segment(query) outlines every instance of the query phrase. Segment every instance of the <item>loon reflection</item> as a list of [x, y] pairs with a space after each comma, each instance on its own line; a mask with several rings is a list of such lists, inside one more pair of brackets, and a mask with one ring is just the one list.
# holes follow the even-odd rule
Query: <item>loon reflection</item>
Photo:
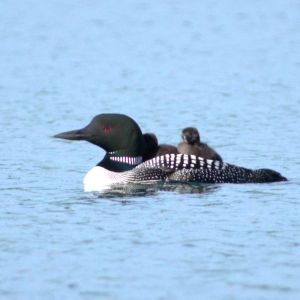
[[220, 185], [213, 184], [189, 183], [167, 182], [159, 182], [150, 184], [149, 183], [145, 184], [136, 183], [125, 185], [115, 185], [110, 187], [106, 189], [102, 189], [101, 192], [93, 192], [99, 198], [109, 199], [112, 198], [120, 199], [120, 201], [127, 201], [129, 196], [131, 199], [141, 197], [151, 197], [156, 195], [162, 192], [173, 192], [177, 194], [204, 194], [211, 193], [217, 191], [220, 187]]

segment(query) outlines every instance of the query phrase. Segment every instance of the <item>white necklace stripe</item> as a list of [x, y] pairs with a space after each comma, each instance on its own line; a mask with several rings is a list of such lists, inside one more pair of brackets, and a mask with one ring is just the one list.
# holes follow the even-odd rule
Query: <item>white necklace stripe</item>
[[115, 161], [132, 165], [137, 165], [143, 162], [143, 158], [140, 156], [136, 157], [122, 156], [111, 156], [110, 159], [111, 160]]

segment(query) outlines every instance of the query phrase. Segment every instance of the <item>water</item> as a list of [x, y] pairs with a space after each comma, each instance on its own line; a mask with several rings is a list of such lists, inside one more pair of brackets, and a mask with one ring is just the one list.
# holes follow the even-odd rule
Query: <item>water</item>
[[[299, 179], [300, 59], [300, 1], [160, 1], [28, 1], [1, 1], [0, 6], [0, 116], [1, 131], [0, 148], [1, 181], [0, 212], [0, 299], [194, 299], [299, 299], [300, 263]], [[144, 132], [155, 132], [162, 143], [178, 144], [182, 127], [198, 126], [203, 139], [216, 149], [226, 162], [252, 168], [266, 167], [276, 169], [290, 180], [285, 183], [236, 185], [180, 186], [156, 187], [120, 195], [84, 193], [82, 183], [83, 175], [103, 157], [104, 152], [93, 145], [81, 142], [64, 142], [50, 138], [57, 132], [84, 127], [96, 113], [115, 112], [128, 114], [138, 122]]]

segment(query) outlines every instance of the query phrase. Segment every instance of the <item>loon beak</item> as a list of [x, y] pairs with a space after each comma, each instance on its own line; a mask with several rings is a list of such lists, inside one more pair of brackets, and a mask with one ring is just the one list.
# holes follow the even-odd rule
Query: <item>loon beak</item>
[[84, 127], [83, 129], [69, 131], [60, 133], [53, 136], [54, 138], [58, 138], [70, 140], [89, 140], [90, 136], [87, 131], [86, 131]]

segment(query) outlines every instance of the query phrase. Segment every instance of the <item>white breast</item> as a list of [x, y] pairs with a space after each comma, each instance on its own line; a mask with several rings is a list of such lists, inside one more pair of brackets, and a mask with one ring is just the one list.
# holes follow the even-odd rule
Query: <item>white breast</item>
[[108, 188], [112, 185], [115, 184], [119, 184], [126, 183], [126, 178], [125, 173], [127, 172], [118, 173], [120, 172], [113, 172], [99, 166], [96, 166], [91, 169], [85, 176], [83, 181], [84, 187], [84, 191], [88, 192], [95, 191], [101, 191]]

